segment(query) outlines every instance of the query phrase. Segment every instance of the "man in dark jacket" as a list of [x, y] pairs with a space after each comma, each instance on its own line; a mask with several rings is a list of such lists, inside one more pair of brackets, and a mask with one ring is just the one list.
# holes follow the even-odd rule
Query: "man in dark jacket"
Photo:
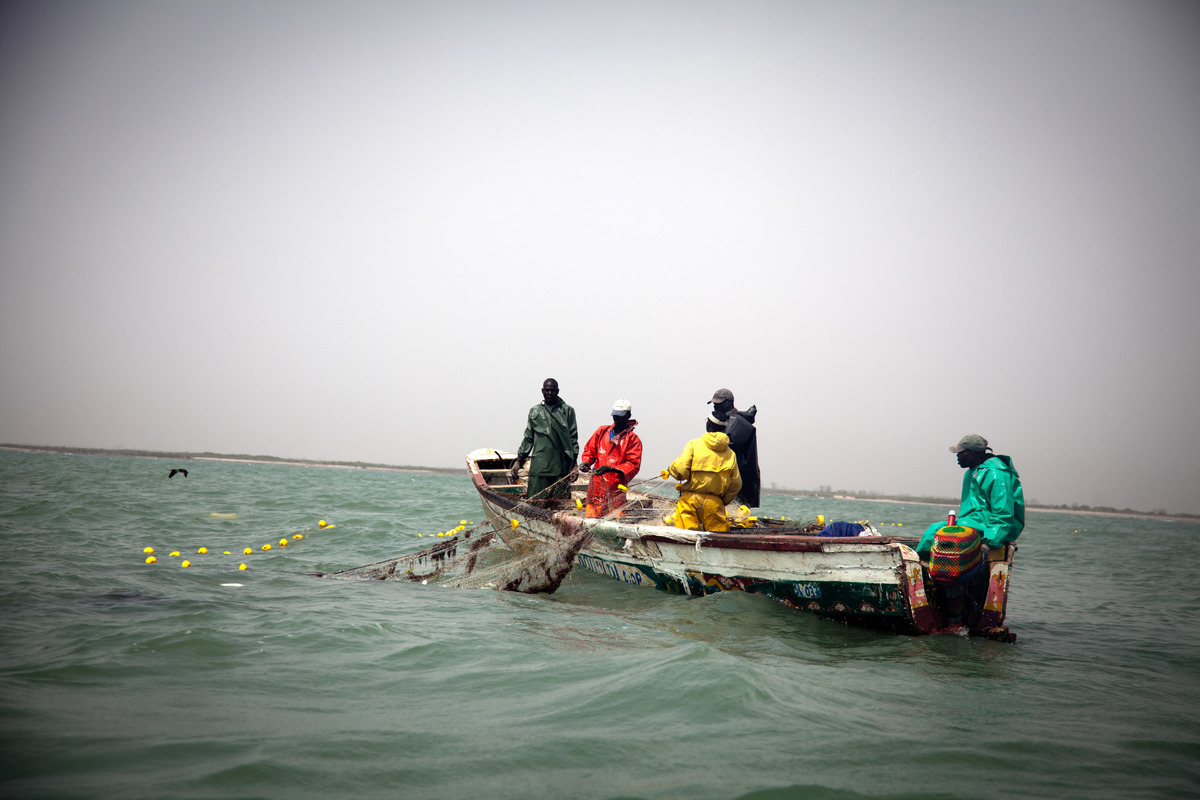
[[758, 464], [757, 445], [757, 433], [754, 424], [757, 411], [756, 406], [752, 406], [746, 411], [738, 411], [734, 405], [734, 395], [729, 389], [721, 388], [716, 391], [709, 402], [714, 406], [713, 414], [716, 419], [726, 423], [725, 432], [730, 441], [730, 446], [735, 452], [742, 481], [742, 487], [736, 498], [736, 501], [749, 507], [758, 507], [760, 503], [761, 478]]
[[549, 377], [542, 385], [543, 402], [530, 409], [522, 442], [518, 451], [514, 474], [519, 470], [526, 460], [530, 460], [528, 484], [526, 495], [528, 499], [561, 499], [570, 497], [570, 483], [568, 477], [574, 469], [579, 450], [576, 416], [574, 409], [560, 399], [558, 381]]

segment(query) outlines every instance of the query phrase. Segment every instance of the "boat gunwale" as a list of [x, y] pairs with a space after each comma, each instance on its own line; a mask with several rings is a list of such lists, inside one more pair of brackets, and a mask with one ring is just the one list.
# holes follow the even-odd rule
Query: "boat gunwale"
[[[696, 531], [700, 547], [713, 546], [723, 549], [760, 550], [784, 552], [806, 552], [823, 551], [828, 544], [857, 545], [884, 547], [894, 544], [910, 546], [918, 540], [914, 537], [899, 538], [886, 536], [852, 537], [825, 537], [808, 534], [710, 532]], [[561, 513], [539, 507], [495, 490], [487, 483], [474, 460], [470, 460], [469, 474], [477, 490], [496, 505], [524, 516], [532, 517], [544, 522], [553, 523], [555, 515]], [[660, 543], [680, 544], [677, 539], [649, 532], [644, 535], [632, 538]], [[637, 523], [624, 523], [619, 520], [608, 519], [597, 521], [620, 525]], [[649, 528], [670, 526], [641, 525]]]

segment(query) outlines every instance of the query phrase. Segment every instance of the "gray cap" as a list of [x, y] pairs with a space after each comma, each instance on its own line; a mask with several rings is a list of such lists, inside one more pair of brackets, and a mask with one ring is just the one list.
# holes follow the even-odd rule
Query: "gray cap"
[[970, 450], [980, 452], [984, 452], [989, 448], [987, 440], [977, 434], [967, 434], [957, 444], [950, 447], [949, 449], [951, 453], [958, 453], [966, 450]]
[[726, 388], [719, 388], [714, 394], [709, 403], [718, 404], [726, 401], [733, 402], [734, 396], [730, 390]]

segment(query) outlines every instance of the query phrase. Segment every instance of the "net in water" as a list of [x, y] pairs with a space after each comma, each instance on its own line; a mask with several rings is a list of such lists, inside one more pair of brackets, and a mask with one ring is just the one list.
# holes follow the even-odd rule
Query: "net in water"
[[556, 591], [573, 566], [575, 558], [589, 538], [589, 532], [584, 530], [552, 538], [538, 537], [519, 528], [507, 533], [502, 544], [493, 530], [482, 531], [478, 528], [447, 539], [418, 552], [358, 567], [318, 575], [324, 577], [349, 579], [404, 580], [453, 588], [488, 588], [525, 593], [551, 593]]
[[[479, 525], [417, 552], [357, 567], [318, 576], [348, 579], [405, 580], [454, 588], [488, 588], [525, 593], [554, 593], [569, 573], [579, 552], [589, 542], [591, 526], [555, 526], [557, 534], [536, 534], [518, 523], [510, 530], [504, 527], [503, 540], [491, 526], [506, 521], [501, 519]], [[622, 517], [629, 521], [647, 522], [653, 520], [660, 524], [664, 513], [673, 509], [674, 501], [658, 495], [667, 484], [662, 479], [654, 478], [640, 484], [638, 499], [595, 522]], [[540, 517], [543, 523], [552, 524], [552, 514], [530, 505], [525, 512]], [[581, 497], [576, 497], [577, 505], [582, 506]]]

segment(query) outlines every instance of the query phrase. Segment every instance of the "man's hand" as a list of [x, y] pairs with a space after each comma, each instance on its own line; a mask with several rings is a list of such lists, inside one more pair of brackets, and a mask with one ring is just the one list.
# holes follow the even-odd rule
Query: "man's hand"
[[[579, 472], [584, 474], [588, 473], [591, 469], [591, 465], [585, 462], [584, 462], [579, 465]], [[599, 472], [596, 473], [599, 474]]]

